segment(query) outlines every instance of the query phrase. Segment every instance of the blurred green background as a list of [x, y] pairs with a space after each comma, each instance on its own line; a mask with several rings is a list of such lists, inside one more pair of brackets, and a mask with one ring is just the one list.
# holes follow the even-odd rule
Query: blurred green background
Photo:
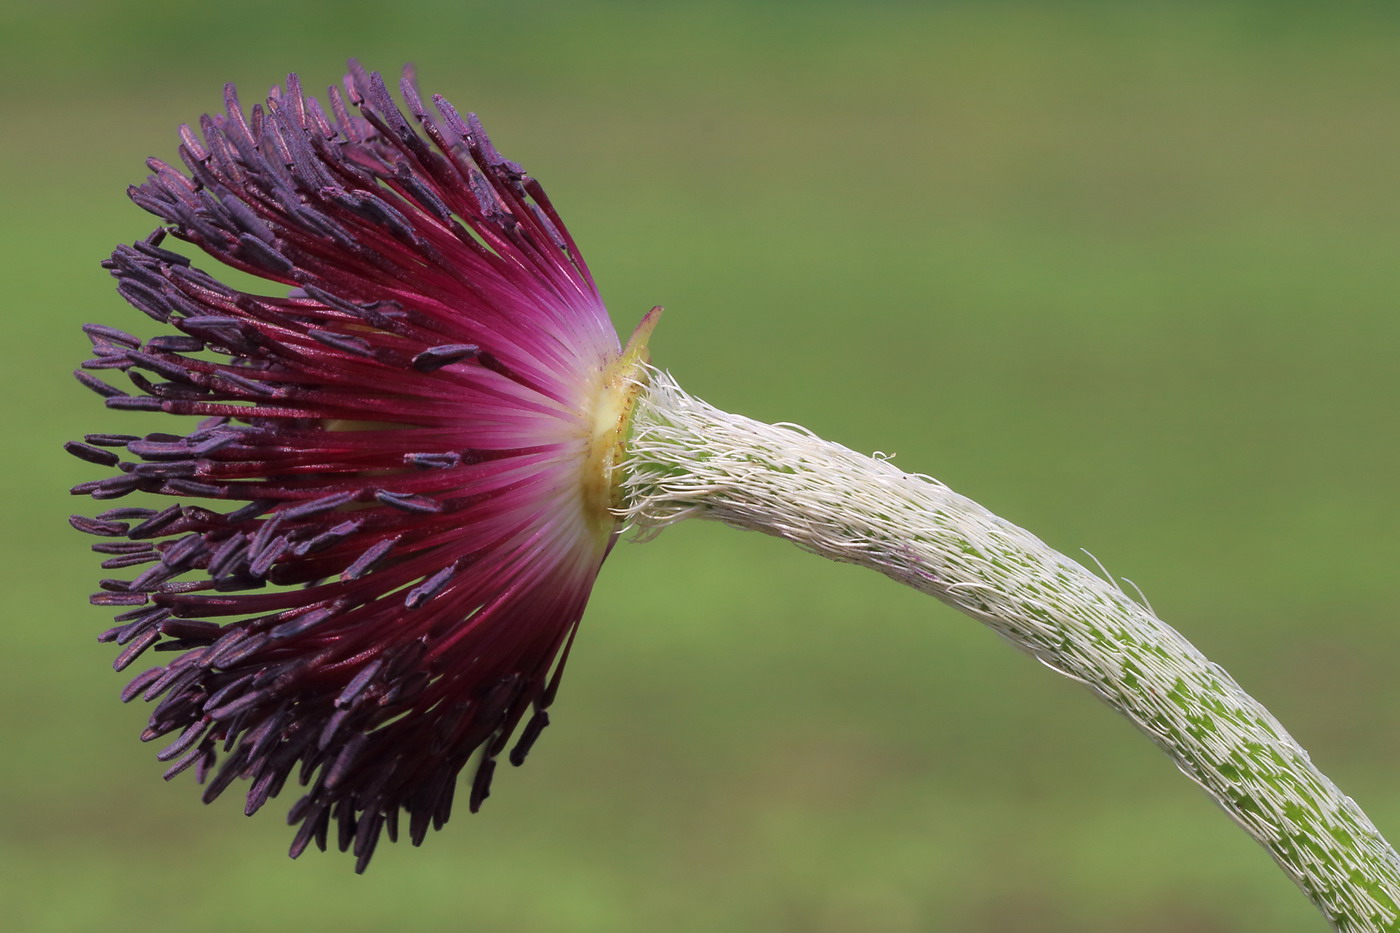
[[1400, 838], [1397, 401], [1400, 274], [1400, 20], [1393, 5], [1102, 3], [236, 3], [12, 1], [0, 15], [5, 333], [6, 529], [0, 549], [10, 644], [0, 660], [0, 908], [13, 931], [802, 931], [1314, 931], [1326, 926], [1265, 855], [1125, 722], [965, 618], [867, 571], [823, 564], [778, 541], [694, 523], [614, 553], [598, 587], [551, 728], [525, 768], [502, 775], [483, 813], [459, 815], [421, 850], [385, 845], [364, 878], [339, 854], [286, 861], [285, 804], [246, 821], [234, 793], [206, 809], [187, 775], [168, 786], [139, 734], [147, 711], [118, 705], [104, 611], [85, 606], [97, 562], [63, 516], [85, 505], [64, 491], [96, 470], [61, 454], [64, 439], [125, 424], [66, 376], [85, 351], [81, 322], [141, 326], [97, 265], [115, 243], [144, 235], [153, 223], [122, 196], [148, 154], [173, 157], [176, 125], [220, 105], [221, 83], [235, 79], [250, 101], [290, 69], [324, 87], [352, 54], [383, 70], [416, 61], [424, 86], [481, 113], [499, 147], [543, 179], [587, 256], [622, 329], [655, 302], [669, 307], [653, 349], [691, 391], [749, 416], [790, 421], [942, 479], [1073, 554], [1087, 546], [1268, 705], [1392, 839]]

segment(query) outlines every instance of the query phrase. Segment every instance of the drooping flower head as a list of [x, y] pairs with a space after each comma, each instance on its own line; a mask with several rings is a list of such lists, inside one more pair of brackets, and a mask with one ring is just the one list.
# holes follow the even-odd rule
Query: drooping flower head
[[[120, 610], [104, 639], [121, 645], [119, 671], [151, 648], [179, 653], [132, 680], [123, 697], [158, 701], [142, 739], [172, 739], [157, 757], [170, 762], [167, 778], [193, 766], [210, 801], [237, 779], [249, 779], [246, 810], [252, 814], [289, 781], [305, 785], [289, 816], [297, 829], [291, 855], [334, 832], [364, 870], [382, 830], [396, 838], [401, 810], [415, 845], [448, 818], [459, 773], [476, 755], [468, 805], [474, 811], [486, 797], [499, 753], [518, 765], [540, 732], [594, 578], [616, 535], [608, 478], [637, 352], [623, 355], [587, 267], [539, 184], [494, 149], [473, 114], [464, 118], [439, 96], [431, 115], [405, 72], [401, 112], [382, 79], [353, 63], [342, 89], [330, 88], [328, 113], [293, 77], [246, 113], [230, 85], [224, 111], [180, 130], [182, 170], [151, 159], [151, 176], [128, 194], [165, 225], [106, 261], [123, 298], [169, 331], [145, 341], [108, 326], [87, 325], [96, 353], [76, 375], [112, 408], [195, 416], [188, 433], [92, 434], [68, 451], [120, 472], [73, 489], [103, 501], [136, 492], [175, 498], [174, 504], [112, 508], [72, 524], [107, 541], [94, 545], [108, 569], [133, 568], [134, 580], [106, 579], [92, 602]], [[269, 285], [255, 293], [232, 287], [161, 243], [168, 234]], [[93, 370], [124, 373], [122, 389], [93, 375]]]

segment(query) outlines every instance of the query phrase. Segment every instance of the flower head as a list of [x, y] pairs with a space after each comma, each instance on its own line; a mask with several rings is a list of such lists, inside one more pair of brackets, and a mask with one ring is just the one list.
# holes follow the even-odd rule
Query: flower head
[[[118, 507], [71, 522], [98, 537], [104, 568], [134, 568], [134, 580], [104, 579], [92, 602], [120, 609], [104, 640], [120, 644], [119, 671], [151, 647], [179, 654], [134, 678], [122, 696], [158, 701], [142, 739], [174, 738], [159, 754], [173, 775], [193, 766], [211, 801], [238, 778], [249, 778], [246, 812], [253, 813], [293, 779], [306, 786], [289, 819], [298, 826], [291, 855], [334, 832], [364, 870], [382, 830], [396, 838], [401, 810], [414, 844], [448, 819], [458, 774], [476, 755], [468, 805], [474, 812], [487, 795], [499, 753], [518, 765], [541, 731], [593, 580], [617, 533], [606, 492], [626, 361], [587, 267], [539, 184], [494, 149], [473, 114], [464, 118], [439, 96], [431, 116], [407, 72], [400, 84], [408, 116], [395, 104], [382, 78], [352, 63], [343, 90], [331, 87], [328, 113], [293, 77], [246, 113], [230, 85], [224, 112], [181, 129], [181, 170], [151, 159], [151, 176], [129, 196], [166, 225], [105, 262], [125, 300], [170, 331], [146, 341], [101, 324], [85, 327], [96, 353], [75, 375], [113, 407], [197, 417], [189, 433], [94, 434], [67, 446], [71, 454], [120, 471], [73, 489], [103, 501], [138, 491], [177, 499], [166, 507]], [[167, 234], [270, 284], [263, 295], [227, 285], [161, 243]], [[103, 369], [123, 372], [136, 391], [123, 391], [92, 374]]]

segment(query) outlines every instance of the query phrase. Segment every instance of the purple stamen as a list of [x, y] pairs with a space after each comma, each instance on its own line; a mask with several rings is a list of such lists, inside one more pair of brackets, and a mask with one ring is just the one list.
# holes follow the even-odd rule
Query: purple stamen
[[[171, 331], [144, 341], [112, 326], [88, 325], [93, 357], [74, 375], [111, 409], [197, 416], [188, 434], [90, 434], [65, 449], [114, 475], [79, 484], [72, 492], [104, 501], [137, 492], [207, 502], [118, 508], [71, 519], [109, 568], [140, 567], [132, 581], [106, 580], [92, 602], [121, 610], [102, 639], [120, 645], [119, 670], [148, 650], [165, 651], [166, 663], [136, 676], [121, 696], [156, 703], [143, 738], [174, 737], [159, 753], [169, 779], [192, 766], [210, 801], [240, 777], [250, 778], [245, 811], [257, 811], [295, 775], [308, 789], [292, 810], [294, 857], [313, 842], [324, 849], [333, 820], [339, 842], [364, 870], [382, 832], [395, 839], [403, 810], [415, 845], [450, 816], [458, 774], [480, 753], [469, 797], [474, 811], [488, 795], [497, 756], [533, 707], [510, 758], [518, 764], [547, 721], [543, 713], [610, 537], [582, 517], [588, 410], [599, 374], [620, 351], [589, 272], [537, 182], [496, 152], [476, 120], [434, 97], [440, 117], [429, 114], [407, 74], [401, 85], [408, 114], [398, 110], [383, 79], [352, 64], [343, 89], [332, 89], [327, 109], [304, 96], [296, 79], [247, 112], [229, 87], [225, 112], [180, 130], [180, 168], [152, 159], [149, 179], [128, 192], [162, 226], [103, 262], [129, 305]], [[206, 258], [268, 281], [265, 289], [241, 292], [196, 267]], [[88, 371], [126, 373], [128, 392]], [[196, 260], [161, 245], [169, 237], [191, 246]]]

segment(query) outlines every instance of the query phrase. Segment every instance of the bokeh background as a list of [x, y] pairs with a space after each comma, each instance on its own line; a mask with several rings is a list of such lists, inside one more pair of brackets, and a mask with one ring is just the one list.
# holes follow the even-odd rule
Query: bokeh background
[[388, 71], [414, 60], [426, 87], [481, 113], [499, 146], [543, 179], [584, 249], [622, 329], [656, 302], [669, 307], [653, 349], [690, 389], [727, 409], [792, 422], [947, 481], [1069, 552], [1087, 546], [1271, 708], [1393, 839], [1400, 836], [1399, 524], [1396, 425], [1400, 218], [1400, 23], [1396, 7], [1264, 3], [517, 3], [11, 0], [0, 14], [0, 248], [4, 302], [4, 652], [0, 654], [0, 907], [12, 931], [755, 931], [1314, 931], [1326, 926], [1265, 855], [1125, 722], [965, 618], [869, 572], [823, 564], [778, 541], [694, 523], [615, 552], [595, 594], [551, 728], [525, 768], [500, 775], [484, 813], [459, 815], [421, 850], [385, 844], [365, 878], [336, 853], [287, 862], [278, 805], [247, 821], [234, 792], [206, 809], [187, 775], [168, 786], [139, 734], [146, 711], [118, 705], [104, 612], [86, 605], [97, 561], [66, 523], [68, 486], [94, 474], [59, 451], [63, 439], [123, 424], [66, 375], [84, 355], [83, 321], [139, 326], [144, 319], [117, 299], [97, 261], [152, 226], [121, 194], [151, 154], [174, 157], [175, 126], [219, 105], [222, 82], [239, 81], [248, 101], [293, 68], [314, 88], [335, 81], [348, 54]]

